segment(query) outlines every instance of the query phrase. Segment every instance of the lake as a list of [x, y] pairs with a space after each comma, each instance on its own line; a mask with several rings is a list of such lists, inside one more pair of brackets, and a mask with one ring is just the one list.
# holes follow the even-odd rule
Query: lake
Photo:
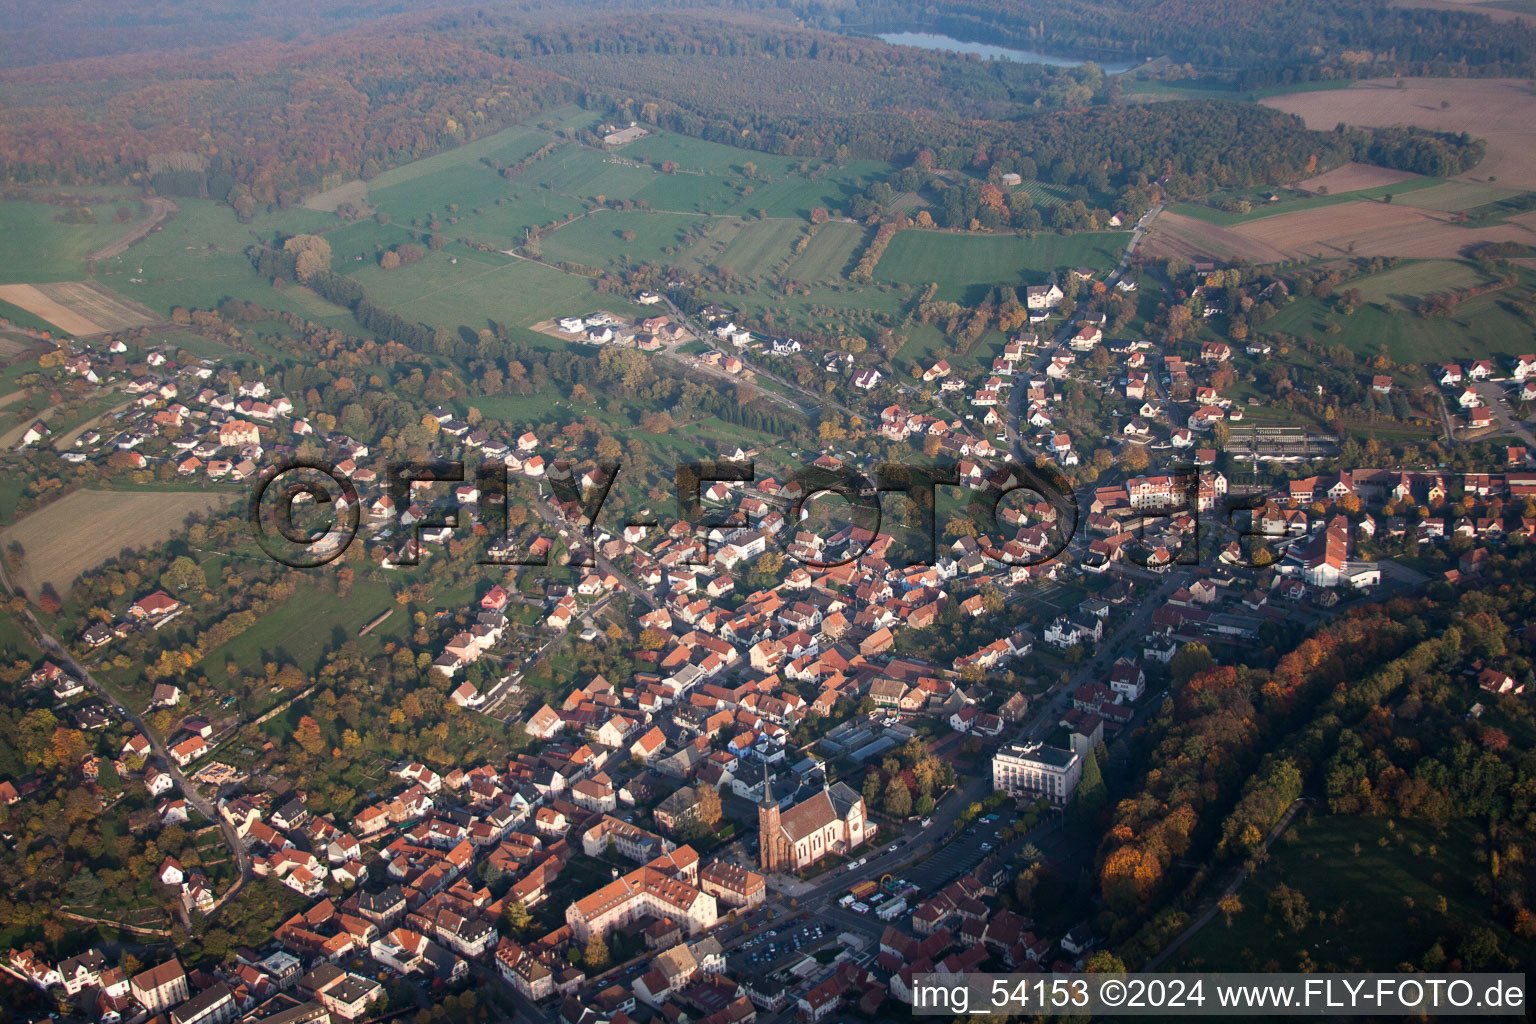
[[[875, 33], [875, 37], [889, 44], [977, 55], [988, 60], [1005, 60], [1062, 67], [1076, 67], [1088, 61], [1078, 58], [1067, 58], [1039, 52], [1015, 49], [982, 43], [969, 42], [942, 35], [920, 32]], [[1130, 70], [1136, 64], [1125, 62], [1094, 62], [1108, 74], [1117, 74]]]

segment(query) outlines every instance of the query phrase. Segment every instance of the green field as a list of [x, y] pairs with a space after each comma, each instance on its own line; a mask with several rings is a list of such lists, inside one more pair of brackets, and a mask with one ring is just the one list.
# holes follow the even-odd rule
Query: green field
[[1518, 189], [1495, 186], [1465, 181], [1451, 180], [1398, 197], [1393, 200], [1412, 207], [1443, 212], [1462, 211], [1508, 198], [1520, 194]]
[[578, 200], [542, 188], [530, 188], [502, 197], [504, 201], [481, 206], [478, 214], [462, 208], [456, 225], [445, 225], [445, 233], [494, 245], [499, 249], [509, 249], [525, 243], [529, 228], [542, 228], [582, 211], [584, 205]]
[[1200, 79], [1178, 82], [1170, 82], [1146, 80], [1129, 80], [1124, 82], [1124, 94], [1129, 98], [1151, 100], [1174, 99], [1223, 99], [1236, 101], [1255, 102], [1266, 97], [1298, 93], [1347, 88], [1353, 83], [1353, 79], [1340, 79], [1293, 83], [1242, 91], [1238, 91], [1233, 83], [1214, 79]]
[[[1361, 355], [1375, 355], [1384, 347], [1394, 362], [1423, 363], [1452, 359], [1512, 357], [1529, 347], [1530, 327], [1503, 291], [1481, 295], [1461, 303], [1453, 317], [1427, 319], [1394, 306], [1365, 305], [1347, 317], [1316, 298], [1294, 300], [1263, 325], [1264, 332], [1299, 336], [1310, 334], [1326, 344], [1338, 343]], [[1326, 334], [1329, 325], [1336, 323], [1342, 328], [1337, 335]]]
[[132, 224], [113, 224], [111, 220], [116, 204], [105, 204], [92, 208], [100, 223], [76, 225], [62, 223], [55, 219], [64, 211], [64, 207], [32, 202], [0, 202], [0, 236], [5, 238], [5, 257], [0, 263], [0, 283], [35, 283], [85, 279], [87, 254], [120, 238], [132, 229]]
[[[678, 264], [687, 245], [682, 237], [705, 226], [703, 217], [681, 214], [616, 211], [595, 211], [562, 227], [541, 239], [543, 255], [551, 261], [570, 261], [597, 268], [620, 266], [629, 263]], [[624, 232], [633, 232], [633, 240], [625, 241]]]
[[612, 157], [596, 150], [567, 147], [537, 163], [516, 181], [520, 186], [541, 185], [559, 193], [584, 199], [590, 198], [619, 199], [630, 198], [654, 180], [656, 172]]
[[751, 221], [745, 224], [717, 262], [740, 276], [757, 279], [762, 279], [784, 265], [791, 257], [793, 243], [805, 230], [806, 225], [803, 221], [787, 219], [772, 219], [764, 221]]
[[263, 617], [247, 631], [205, 654], [202, 665], [212, 681], [224, 680], [226, 664], [232, 662], [245, 672], [259, 672], [264, 662], [293, 663], [309, 674], [315, 671], [327, 649], [354, 639], [367, 650], [376, 649], [384, 639], [401, 639], [392, 630], [404, 627], [410, 620], [397, 615], [363, 639], [357, 640], [358, 630], [395, 604], [391, 589], [383, 583], [358, 582], [345, 600], [317, 587], [302, 587], [291, 599]]
[[974, 236], [935, 231], [910, 230], [897, 233], [876, 268], [876, 280], [916, 285], [938, 282], [940, 298], [975, 303], [982, 299], [986, 290], [996, 285], [1016, 285], [1041, 282], [1048, 273], [1075, 266], [1087, 266], [1103, 272], [1116, 266], [1130, 235], [1124, 232], [1094, 232], [1065, 236], [1049, 234], [1032, 236], [1004, 235]]
[[[1494, 928], [1504, 953], [1527, 963], [1535, 950], [1488, 919], [1487, 902], [1473, 884], [1486, 869], [1475, 857], [1477, 826], [1467, 821], [1453, 821], [1443, 833], [1425, 822], [1354, 817], [1327, 816], [1297, 825], [1271, 848], [1270, 860], [1238, 892], [1243, 909], [1228, 927], [1219, 915], [1183, 948], [1181, 966], [1186, 969], [1262, 970], [1272, 960], [1283, 970], [1295, 970], [1299, 951], [1306, 949], [1319, 968], [1348, 970], [1357, 955], [1366, 969], [1393, 970], [1402, 962], [1418, 963], [1433, 943], [1476, 922]], [[1312, 922], [1294, 934], [1268, 912], [1268, 893], [1282, 883], [1302, 892], [1312, 913]]]
[[1423, 260], [1408, 262], [1394, 268], [1350, 282], [1347, 287], [1359, 289], [1367, 302], [1394, 305], [1399, 308], [1412, 310], [1416, 305], [1416, 300], [1427, 295], [1463, 288], [1483, 283], [1487, 278], [1470, 263], [1452, 260]]
[[[251, 225], [240, 225], [229, 207], [207, 200], [180, 200], [180, 212], [158, 232], [151, 234], [120, 257], [98, 263], [96, 282], [164, 314], [177, 305], [203, 309], [216, 307], [223, 298], [232, 296], [254, 301], [266, 307], [312, 317], [330, 325], [342, 327], [353, 324], [349, 315], [333, 306], [330, 316], [316, 316], [318, 298], [307, 291], [291, 299], [257, 274], [244, 250], [254, 243], [270, 239], [272, 231], [267, 218], [259, 218]], [[323, 216], [305, 211], [306, 218]]]
[[788, 277], [794, 280], [812, 282], [827, 282], [841, 279], [845, 271], [851, 269], [857, 254], [870, 236], [870, 231], [860, 224], [839, 221], [822, 224], [804, 252], [793, 259], [786, 272]]

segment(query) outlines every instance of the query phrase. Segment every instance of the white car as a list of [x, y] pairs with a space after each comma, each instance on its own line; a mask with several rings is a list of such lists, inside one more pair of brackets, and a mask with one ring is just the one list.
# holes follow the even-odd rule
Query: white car
[[898, 849], [898, 844], [893, 844], [887, 848], [887, 853], [895, 853]]

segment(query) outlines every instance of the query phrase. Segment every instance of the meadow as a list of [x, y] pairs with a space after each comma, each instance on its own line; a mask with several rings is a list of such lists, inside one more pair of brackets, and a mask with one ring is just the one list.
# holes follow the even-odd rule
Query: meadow
[[[1314, 963], [1349, 969], [1351, 955], [1360, 954], [1366, 967], [1396, 970], [1399, 963], [1418, 963], [1432, 944], [1469, 921], [1483, 922], [1498, 933], [1502, 948], [1518, 962], [1528, 962], [1533, 949], [1488, 919], [1486, 898], [1478, 893], [1474, 879], [1485, 870], [1475, 857], [1477, 827], [1469, 821], [1452, 821], [1443, 831], [1421, 821], [1329, 815], [1293, 826], [1272, 848], [1269, 861], [1238, 892], [1242, 908], [1229, 927], [1219, 915], [1182, 949], [1182, 969], [1260, 970], [1273, 960], [1281, 970], [1295, 970], [1299, 951], [1306, 950]], [[1312, 913], [1310, 922], [1294, 933], [1268, 910], [1268, 894], [1281, 883], [1301, 892]]]
[[[629, 211], [593, 211], [545, 236], [540, 241], [544, 258], [554, 261], [569, 261], [599, 268], [646, 263], [679, 263], [689, 244], [682, 239], [686, 236], [708, 226], [704, 217], [679, 214]], [[624, 239], [626, 231], [634, 234], [633, 240]]]
[[[1404, 310], [1390, 294], [1387, 305], [1367, 304], [1347, 317], [1316, 298], [1296, 299], [1263, 325], [1264, 332], [1300, 336], [1309, 334], [1326, 343], [1340, 343], [1359, 355], [1374, 355], [1384, 348], [1394, 361], [1404, 363], [1426, 363], [1465, 358], [1507, 359], [1524, 351], [1530, 337], [1529, 326], [1504, 292], [1489, 292], [1461, 303], [1452, 317], [1427, 319]], [[1343, 287], [1394, 288], [1391, 278], [1386, 283], [1348, 282]], [[1397, 278], [1396, 288], [1413, 281], [1412, 273]], [[1333, 323], [1340, 327], [1338, 334], [1325, 333]]]
[[947, 232], [910, 230], [898, 233], [875, 268], [876, 280], [921, 286], [936, 281], [940, 299], [976, 303], [983, 299], [987, 290], [997, 285], [1041, 284], [1049, 274], [1080, 265], [1103, 272], [1116, 266], [1130, 235], [1118, 232], [1083, 233], [1070, 236], [1047, 234], [1030, 236], [1012, 235], [972, 236]]
[[0, 202], [0, 236], [5, 239], [5, 258], [0, 264], [0, 283], [20, 282], [29, 283], [82, 280], [86, 275], [86, 256], [91, 252], [111, 243], [132, 230], [133, 224], [112, 224], [112, 212], [117, 204], [104, 204], [92, 208], [98, 222], [94, 224], [66, 224], [57, 219], [65, 208], [39, 202]]
[[[1350, 191], [1300, 197], [1272, 202], [1256, 203], [1250, 213], [1246, 214], [1218, 209], [1202, 203], [1178, 203], [1168, 207], [1171, 211], [1212, 224], [1225, 227], [1243, 224], [1271, 217], [1364, 200], [1384, 200], [1390, 195], [1392, 201], [1411, 206], [1419, 205], [1412, 202], [1413, 193], [1445, 184], [1445, 179], [1421, 177], [1395, 183]], [[1440, 207], [1423, 207], [1433, 209]]]
[[822, 224], [804, 252], [794, 258], [787, 268], [786, 276], [793, 280], [811, 282], [826, 282], [839, 280], [853, 267], [857, 255], [872, 233], [862, 225], [839, 221]]
[[293, 663], [307, 673], [316, 672], [325, 653], [349, 641], [355, 641], [367, 654], [375, 651], [386, 641], [404, 639], [398, 631], [408, 628], [409, 618], [396, 614], [365, 637], [358, 639], [358, 630], [395, 604], [393, 592], [387, 584], [359, 581], [345, 599], [338, 596], [327, 585], [318, 582], [301, 584], [297, 592], [284, 603], [259, 619], [250, 629], [207, 652], [200, 665], [214, 683], [227, 680], [226, 667], [231, 662], [244, 672], [258, 671], [266, 662]]

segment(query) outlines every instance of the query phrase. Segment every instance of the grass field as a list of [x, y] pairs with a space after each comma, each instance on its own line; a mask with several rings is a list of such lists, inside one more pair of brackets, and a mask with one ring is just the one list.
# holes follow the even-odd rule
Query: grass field
[[[597, 296], [591, 281], [530, 260], [476, 252], [455, 244], [409, 265], [389, 272], [372, 263], [358, 264], [352, 274], [382, 306], [434, 326], [482, 328], [494, 320], [521, 328], [554, 316], [588, 313], [600, 306], [623, 315], [642, 309], [620, 296]], [[527, 331], [523, 339], [545, 347], [560, 344], [547, 336]]]
[[728, 268], [738, 275], [761, 280], [783, 265], [791, 258], [791, 246], [806, 228], [803, 221], [787, 219], [772, 219], [764, 221], [748, 221], [719, 258], [719, 264]]
[[[623, 199], [632, 197], [655, 179], [657, 173], [595, 150], [566, 147], [536, 164], [517, 180], [517, 184], [525, 188], [531, 185], [545, 186], [558, 193], [583, 198]], [[486, 174], [499, 184], [504, 184], [487, 170]]]
[[856, 255], [868, 241], [871, 232], [862, 225], [839, 221], [822, 224], [804, 252], [794, 258], [787, 268], [787, 276], [794, 280], [810, 282], [829, 282], [841, 279], [846, 271], [852, 268]]
[[[259, 217], [252, 225], [240, 225], [229, 207], [206, 200], [180, 200], [181, 211], [170, 222], [119, 257], [98, 263], [96, 282], [165, 316], [177, 305], [189, 308], [214, 308], [225, 297], [240, 297], [273, 309], [314, 316], [302, 300], [292, 301], [257, 274], [244, 250], [254, 242], [270, 240], [273, 225], [320, 221], [335, 224], [334, 218], [308, 211], [289, 211], [271, 218]], [[320, 321], [335, 326], [352, 325], [351, 316], [340, 313]]]
[[1102, 271], [1115, 267], [1130, 236], [1121, 232], [1082, 233], [1070, 236], [1040, 235], [1029, 237], [1010, 235], [974, 236], [937, 232], [911, 230], [897, 233], [876, 268], [876, 280], [917, 285], [938, 282], [940, 298], [975, 303], [983, 298], [987, 289], [1000, 284], [1040, 283], [1049, 273], [1073, 266], [1086, 266]]
[[66, 225], [56, 219], [65, 208], [48, 204], [25, 202], [0, 202], [0, 237], [5, 238], [5, 257], [0, 263], [0, 282], [45, 282], [78, 280], [85, 277], [87, 254], [120, 238], [132, 229], [132, 224], [111, 224], [113, 204], [94, 208], [99, 224]]
[[226, 679], [225, 666], [232, 662], [243, 671], [259, 670], [265, 662], [292, 663], [307, 673], [315, 671], [326, 651], [347, 641], [356, 641], [367, 653], [376, 650], [385, 640], [402, 638], [395, 630], [409, 628], [409, 618], [396, 614], [364, 638], [357, 639], [358, 630], [394, 604], [393, 593], [387, 584], [359, 581], [345, 599], [322, 585], [301, 586], [292, 598], [263, 617], [247, 631], [206, 653], [201, 665], [215, 683]]
[[500, 249], [510, 249], [525, 242], [528, 228], [541, 228], [581, 211], [584, 205], [578, 200], [557, 194], [547, 189], [529, 187], [501, 197], [505, 201], [481, 206], [479, 214], [461, 207], [459, 223], [448, 228], [454, 234], [491, 244]]
[[1473, 182], [1453, 180], [1440, 183], [1430, 188], [1415, 191], [1397, 197], [1394, 201], [1418, 208], [1448, 212], [1464, 211], [1520, 194], [1520, 190]]
[[[1521, 353], [1529, 346], [1529, 326], [1501, 292], [1484, 294], [1461, 303], [1453, 317], [1426, 319], [1394, 307], [1367, 305], [1345, 317], [1313, 298], [1293, 300], [1263, 326], [1263, 331], [1298, 335], [1311, 334], [1325, 342], [1336, 342], [1361, 355], [1374, 355], [1384, 346], [1393, 360], [1405, 363], [1422, 363], [1465, 358], [1508, 358]], [[1336, 322], [1342, 330], [1336, 335], [1325, 334], [1327, 327]]]
[[78, 490], [27, 516], [3, 532], [3, 543], [21, 542], [25, 555], [17, 580], [34, 599], [46, 582], [63, 596], [79, 575], [129, 548], [141, 548], [161, 542], [180, 531], [184, 518], [190, 513], [204, 511], [226, 501], [230, 495], [199, 491], [122, 491]]
[[1347, 287], [1359, 289], [1367, 302], [1395, 305], [1399, 308], [1411, 310], [1416, 307], [1416, 300], [1424, 296], [1484, 283], [1485, 276], [1470, 264], [1461, 261], [1425, 260], [1409, 262], [1394, 268], [1350, 282]]
[[[1299, 951], [1306, 949], [1320, 969], [1351, 969], [1351, 958], [1358, 956], [1366, 969], [1393, 970], [1402, 962], [1418, 963], [1433, 943], [1470, 922], [1486, 923], [1499, 934], [1503, 951], [1519, 962], [1528, 962], [1535, 949], [1488, 920], [1486, 898], [1478, 894], [1473, 882], [1484, 869], [1474, 856], [1476, 827], [1472, 822], [1454, 821], [1443, 834], [1424, 822], [1373, 818], [1328, 816], [1300, 824], [1272, 847], [1270, 861], [1252, 876], [1238, 895], [1244, 907], [1228, 928], [1219, 915], [1186, 946], [1181, 964], [1186, 969], [1260, 970], [1272, 960], [1283, 970], [1295, 970]], [[1282, 883], [1302, 892], [1312, 913], [1312, 921], [1295, 934], [1277, 920], [1269, 920], [1268, 893]], [[1316, 919], [1319, 912], [1328, 916], [1326, 924]], [[1443, 896], [1446, 911], [1437, 909]]]
[[[541, 239], [543, 255], [551, 261], [570, 261], [598, 268], [618, 266], [627, 263], [679, 263], [687, 246], [683, 241], [684, 236], [705, 226], [704, 218], [685, 214], [604, 211], [592, 213], [568, 224]], [[625, 241], [624, 232], [634, 232], [634, 240]]]

